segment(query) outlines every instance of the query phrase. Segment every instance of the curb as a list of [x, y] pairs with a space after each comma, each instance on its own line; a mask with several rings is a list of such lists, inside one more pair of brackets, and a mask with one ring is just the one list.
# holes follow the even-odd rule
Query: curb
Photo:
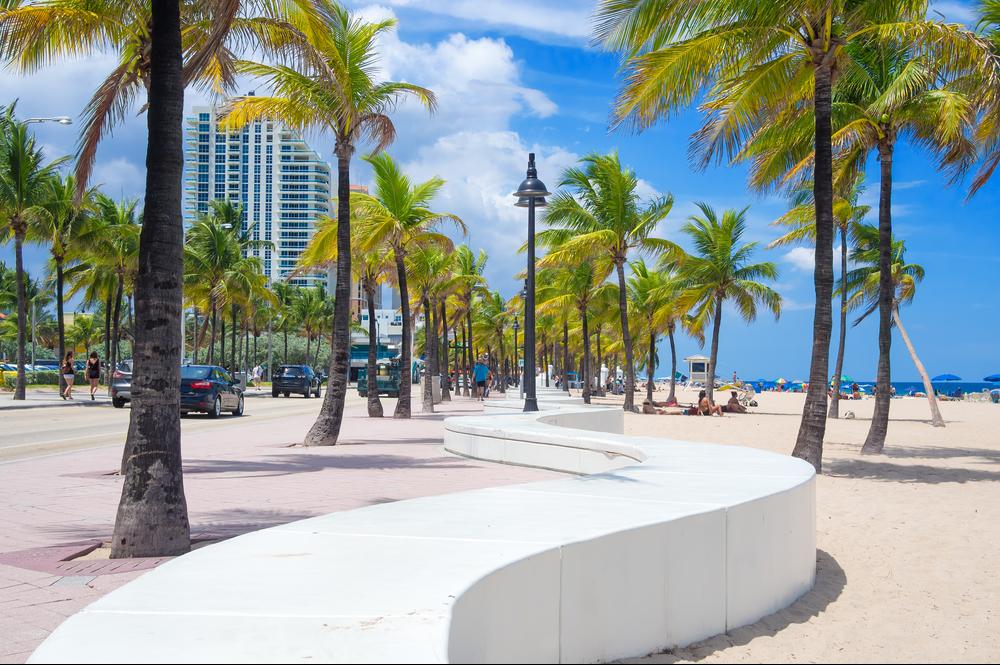
[[[95, 407], [107, 405], [111, 405], [110, 401], [78, 401], [74, 400], [73, 402], [57, 403], [58, 402], [46, 403], [33, 403], [29, 402], [21, 403], [15, 403], [9, 406], [0, 406], [0, 413], [10, 410], [21, 410], [41, 408], [60, 407]], [[14, 400], [9, 401], [14, 402]]]

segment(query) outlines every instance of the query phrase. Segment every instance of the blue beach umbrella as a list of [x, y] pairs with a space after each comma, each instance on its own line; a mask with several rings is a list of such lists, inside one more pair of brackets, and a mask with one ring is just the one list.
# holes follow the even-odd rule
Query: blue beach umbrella
[[[933, 377], [931, 380], [934, 381], [962, 381], [961, 377], [954, 374], [944, 374]], [[1000, 380], [1000, 378], [997, 379]]]
[[988, 376], [983, 379], [986, 382], [1000, 382], [1000, 374], [994, 374]]

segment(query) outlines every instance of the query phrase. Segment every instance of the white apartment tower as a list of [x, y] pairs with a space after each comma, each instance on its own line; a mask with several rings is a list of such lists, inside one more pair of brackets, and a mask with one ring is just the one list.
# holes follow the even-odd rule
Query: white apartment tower
[[[273, 283], [286, 279], [296, 266], [299, 256], [313, 235], [317, 218], [332, 213], [331, 192], [331, 169], [297, 132], [276, 121], [264, 120], [251, 123], [238, 131], [227, 131], [218, 120], [224, 107], [194, 107], [186, 122], [185, 152], [184, 209], [185, 222], [190, 223], [209, 210], [209, 200], [228, 199], [242, 206], [244, 231], [254, 224], [253, 239], [272, 242], [274, 248], [254, 250], [253, 254], [261, 259], [265, 273]], [[295, 276], [289, 283], [302, 286], [326, 283], [329, 275], [322, 273]]]

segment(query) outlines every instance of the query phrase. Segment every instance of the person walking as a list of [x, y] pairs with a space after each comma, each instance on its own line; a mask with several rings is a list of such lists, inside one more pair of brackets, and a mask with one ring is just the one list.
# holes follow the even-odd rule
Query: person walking
[[487, 382], [490, 376], [490, 371], [488, 367], [485, 363], [483, 357], [480, 357], [475, 364], [473, 370], [473, 376], [476, 386], [476, 395], [479, 401], [483, 401], [485, 397], [486, 393]]
[[260, 392], [261, 386], [263, 372], [263, 369], [261, 365], [257, 364], [252, 371], [252, 380], [256, 390]]
[[90, 395], [93, 402], [95, 399], [95, 394], [99, 387], [99, 383], [101, 368], [99, 357], [96, 351], [92, 351], [86, 363], [86, 377], [90, 384]]
[[62, 376], [65, 382], [66, 387], [61, 395], [64, 400], [73, 399], [72, 394], [72, 390], [75, 378], [75, 369], [73, 359], [74, 355], [73, 351], [68, 351], [65, 356], [63, 363], [61, 367]]

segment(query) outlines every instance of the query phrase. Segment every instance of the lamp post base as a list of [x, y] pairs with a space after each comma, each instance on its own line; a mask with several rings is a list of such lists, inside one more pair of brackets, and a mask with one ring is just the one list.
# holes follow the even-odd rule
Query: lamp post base
[[524, 404], [523, 412], [535, 412], [539, 411], [536, 397], [532, 396], [530, 397], [525, 397]]

